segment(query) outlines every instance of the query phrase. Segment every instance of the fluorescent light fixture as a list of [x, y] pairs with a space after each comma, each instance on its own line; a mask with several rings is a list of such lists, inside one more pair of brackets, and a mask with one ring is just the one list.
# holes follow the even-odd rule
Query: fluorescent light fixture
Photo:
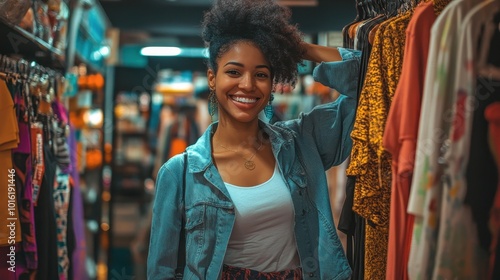
[[110, 53], [110, 47], [108, 46], [101, 46], [100, 51], [99, 49], [100, 54], [104, 57], [108, 57]]
[[141, 49], [141, 55], [146, 56], [170, 56], [191, 57], [199, 57], [208, 58], [208, 48], [189, 48], [167, 47], [151, 46], [149, 47], [145, 47]]
[[182, 51], [180, 48], [176, 47], [145, 47], [141, 49], [141, 55], [146, 56], [178, 56]]

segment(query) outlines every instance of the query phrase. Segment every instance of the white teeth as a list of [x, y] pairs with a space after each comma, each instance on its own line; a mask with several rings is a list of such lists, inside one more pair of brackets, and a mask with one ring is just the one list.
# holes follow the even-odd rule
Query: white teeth
[[257, 102], [257, 99], [252, 98], [238, 97], [232, 97], [232, 99], [238, 102], [245, 103], [253, 103]]

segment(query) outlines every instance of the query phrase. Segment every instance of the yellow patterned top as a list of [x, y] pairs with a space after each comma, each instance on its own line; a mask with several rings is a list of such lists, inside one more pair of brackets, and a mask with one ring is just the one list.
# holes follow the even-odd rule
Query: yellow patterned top
[[388, 228], [391, 176], [391, 157], [384, 149], [382, 143], [383, 135], [390, 106], [400, 77], [406, 37], [406, 28], [411, 18], [411, 11], [381, 23], [375, 36], [364, 85], [361, 92], [355, 123], [351, 136], [353, 140], [353, 145], [350, 164], [347, 170], [348, 175], [357, 176], [353, 209], [364, 218], [377, 225]]
[[401, 73], [406, 37], [406, 29], [414, 11], [410, 11], [381, 23], [375, 36], [364, 85], [361, 92], [355, 123], [351, 136], [353, 140], [353, 145], [350, 164], [346, 174], [356, 176], [353, 210], [367, 220], [367, 225], [365, 241], [365, 279], [385, 279], [388, 239], [391, 186], [391, 158], [389, 153], [384, 150], [382, 141], [386, 122], [390, 107]]

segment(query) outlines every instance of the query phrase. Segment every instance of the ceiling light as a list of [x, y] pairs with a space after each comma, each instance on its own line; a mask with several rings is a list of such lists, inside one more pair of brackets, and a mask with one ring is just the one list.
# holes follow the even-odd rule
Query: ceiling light
[[141, 55], [146, 56], [177, 56], [183, 51], [179, 48], [177, 47], [145, 47], [141, 49]]
[[108, 57], [110, 53], [110, 47], [108, 46], [101, 46], [101, 48], [99, 50], [100, 54], [104, 57]]
[[142, 56], [176, 56], [183, 57], [204, 58], [208, 58], [209, 54], [207, 48], [189, 48], [167, 47], [150, 46], [148, 47], [143, 47], [140, 52]]

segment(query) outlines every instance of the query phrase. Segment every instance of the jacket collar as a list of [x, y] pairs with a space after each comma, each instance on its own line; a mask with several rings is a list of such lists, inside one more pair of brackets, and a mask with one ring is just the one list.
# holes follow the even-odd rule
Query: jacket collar
[[[187, 147], [188, 163], [187, 169], [191, 173], [197, 173], [205, 171], [211, 166], [213, 166], [212, 150], [211, 139], [218, 126], [218, 122], [213, 122], [207, 129], [194, 145]], [[278, 162], [282, 161], [282, 149], [287, 149], [287, 158], [289, 155], [293, 149], [291, 149], [293, 141], [293, 132], [274, 125], [269, 124], [259, 120], [259, 127], [268, 135], [271, 142], [274, 155]], [[290, 156], [294, 157], [294, 151]]]

